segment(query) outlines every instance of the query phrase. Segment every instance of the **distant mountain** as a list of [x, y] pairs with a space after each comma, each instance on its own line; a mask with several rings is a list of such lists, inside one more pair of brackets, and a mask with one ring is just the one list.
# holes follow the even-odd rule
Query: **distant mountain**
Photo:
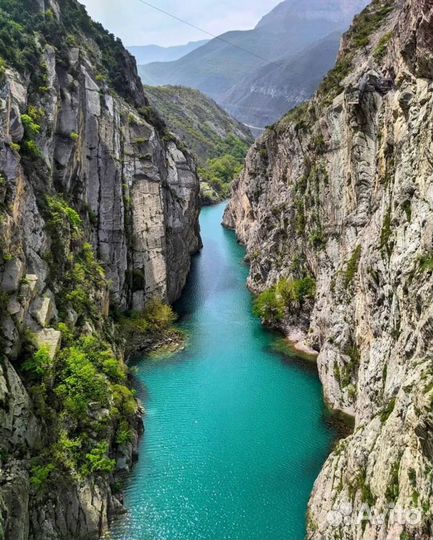
[[176, 46], [164, 47], [156, 45], [134, 46], [127, 47], [129, 51], [136, 59], [138, 64], [146, 64], [154, 62], [168, 62], [177, 60], [198, 48], [206, 44], [209, 40], [198, 41], [190, 42], [184, 45]]
[[245, 123], [261, 128], [274, 123], [290, 110], [311, 97], [325, 75], [334, 66], [339, 47], [340, 39], [340, 32], [335, 32], [323, 40], [295, 56], [262, 66], [234, 86], [221, 100], [221, 104], [231, 115]]
[[250, 75], [260, 67], [295, 55], [333, 32], [344, 30], [350, 23], [354, 14], [360, 11], [367, 4], [369, 0], [285, 0], [264, 17], [253, 30], [228, 32], [174, 62], [153, 63], [140, 67], [140, 74], [144, 82], [156, 85], [179, 84], [199, 89], [221, 103], [225, 95], [244, 78]]
[[201, 182], [202, 202], [207, 203], [217, 202], [227, 196], [231, 182], [243, 166], [244, 157], [253, 141], [252, 133], [242, 124], [231, 117], [211, 99], [197, 90], [178, 86], [156, 87], [144, 86], [145, 93], [152, 106], [156, 107], [169, 128], [176, 136], [194, 155], [198, 163]]

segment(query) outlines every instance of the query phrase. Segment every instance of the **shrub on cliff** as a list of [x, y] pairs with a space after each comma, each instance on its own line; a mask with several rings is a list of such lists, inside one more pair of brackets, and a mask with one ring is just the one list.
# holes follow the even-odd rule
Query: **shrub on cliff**
[[284, 318], [285, 312], [285, 306], [282, 297], [278, 295], [276, 287], [266, 290], [259, 294], [254, 303], [254, 313], [266, 323], [275, 323], [280, 321]]
[[314, 298], [316, 291], [316, 283], [313, 277], [308, 276], [301, 279], [283, 279], [279, 281], [277, 285], [259, 294], [254, 303], [254, 313], [267, 323], [272, 324], [282, 321], [287, 314], [294, 313], [298, 313], [303, 307], [306, 301]]

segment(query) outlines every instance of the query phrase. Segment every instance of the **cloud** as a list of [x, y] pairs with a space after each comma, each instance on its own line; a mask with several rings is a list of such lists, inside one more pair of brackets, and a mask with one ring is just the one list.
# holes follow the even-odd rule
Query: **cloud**
[[[151, 8], [138, 0], [80, 0], [87, 8], [90, 15], [101, 23], [110, 31], [121, 38], [126, 45], [141, 45], [153, 43], [165, 46], [180, 44], [207, 38], [206, 34]], [[231, 30], [241, 30], [253, 28], [261, 17], [278, 4], [280, 0], [224, 0], [217, 2], [213, 0], [191, 0], [187, 2], [179, 0], [148, 0], [151, 4], [215, 35]]]

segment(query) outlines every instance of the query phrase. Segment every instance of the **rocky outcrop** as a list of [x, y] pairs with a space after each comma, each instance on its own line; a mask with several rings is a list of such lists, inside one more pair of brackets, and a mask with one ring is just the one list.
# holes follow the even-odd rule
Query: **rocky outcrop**
[[[159, 112], [169, 128], [179, 140], [190, 150], [197, 162], [201, 178], [201, 201], [203, 205], [216, 203], [227, 199], [230, 183], [232, 179], [226, 162], [224, 172], [218, 175], [214, 173], [218, 168], [212, 160], [219, 158], [225, 158], [233, 169], [233, 173], [242, 166], [243, 160], [253, 140], [252, 135], [248, 128], [233, 118], [222, 109], [212, 100], [197, 90], [179, 86], [172, 86], [158, 87], [145, 86], [145, 92], [151, 103]], [[220, 168], [224, 169], [223, 162]]]
[[[134, 61], [119, 42], [91, 20], [76, 0], [10, 2], [10, 13], [5, 15], [3, 32], [9, 36], [8, 44], [0, 42], [0, 159], [0, 537], [6, 540], [96, 538], [106, 527], [109, 517], [122, 508], [118, 496], [111, 491], [118, 473], [129, 469], [135, 456], [140, 424], [136, 401], [127, 386], [127, 372], [109, 315], [110, 308], [142, 310], [150, 298], [170, 302], [178, 298], [187, 278], [191, 255], [201, 247], [198, 225], [199, 184], [192, 158], [166, 135], [165, 126], [146, 100]], [[62, 380], [66, 376], [98, 381], [105, 386], [109, 395], [93, 396], [86, 413], [74, 417], [62, 384], [77, 384], [76, 379]], [[76, 355], [88, 336], [87, 347], [101, 346], [74, 364], [66, 351]], [[97, 356], [81, 371], [72, 371], [94, 352]], [[65, 468], [58, 472], [47, 461], [46, 448], [50, 458]], [[67, 465], [74, 449], [81, 448], [81, 457]], [[44, 486], [49, 475], [57, 475], [48, 492]], [[36, 359], [30, 353], [36, 349], [42, 351]]]
[[[433, 466], [432, 431], [433, 367], [431, 355], [433, 244], [432, 166], [431, 153], [433, 97], [433, 3], [429, 0], [374, 0], [344, 37], [336, 68], [328, 75], [313, 101], [291, 113], [267, 132], [250, 152], [244, 173], [236, 187], [224, 223], [236, 229], [239, 239], [246, 244], [251, 268], [249, 287], [258, 292], [273, 287], [284, 278], [297, 280], [307, 275], [317, 280], [314, 305], [300, 325], [307, 343], [319, 352], [318, 367], [326, 401], [331, 409], [354, 417], [354, 433], [336, 445], [316, 482], [309, 507], [308, 538], [341, 539], [432, 538], [431, 509], [433, 499], [431, 472]], [[292, 310], [279, 325], [291, 328], [299, 321]]]

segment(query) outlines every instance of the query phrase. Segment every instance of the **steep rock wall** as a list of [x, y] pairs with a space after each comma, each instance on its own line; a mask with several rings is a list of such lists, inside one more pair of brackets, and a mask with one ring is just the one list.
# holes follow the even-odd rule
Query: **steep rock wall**
[[[198, 223], [199, 183], [192, 158], [179, 148], [145, 98], [133, 58], [101, 26], [91, 22], [83, 8], [74, 0], [9, 2], [7, 26], [11, 39], [24, 40], [10, 43], [10, 49], [0, 44], [0, 85], [0, 307], [1, 330], [0, 357], [0, 537], [6, 540], [95, 538], [107, 527], [108, 519], [123, 506], [112, 488], [117, 474], [129, 469], [134, 459], [141, 425], [133, 398], [124, 381], [126, 370], [108, 315], [112, 308], [141, 310], [152, 297], [171, 302], [178, 298], [187, 278], [191, 255], [201, 247]], [[118, 359], [119, 367], [109, 383], [116, 392], [103, 407], [96, 398], [85, 415], [96, 421], [86, 431], [83, 447], [107, 438], [109, 457], [116, 461], [116, 470], [108, 476], [95, 467], [82, 478], [62, 472], [47, 491], [40, 486], [52, 469], [39, 466], [39, 457], [51, 443], [58, 424], [42, 406], [48, 391], [50, 406], [57, 407], [60, 381], [44, 381], [36, 386], [37, 376], [25, 370], [29, 347], [43, 347], [52, 360], [60, 350], [59, 364], [68, 361], [63, 349], [96, 334]], [[82, 425], [60, 417], [68, 434], [63, 450], [80, 438]], [[104, 425], [103, 437], [91, 430]], [[126, 403], [124, 412], [119, 412], [118, 399]], [[14, 23], [21, 24], [18, 38], [14, 32]], [[108, 371], [94, 376], [109, 378]], [[14, 54], [22, 44], [21, 56]]]
[[[256, 293], [274, 286], [283, 278], [296, 279], [307, 275], [316, 278], [315, 304], [300, 311], [290, 309], [278, 326], [299, 339], [300, 330], [306, 343], [318, 350], [318, 366], [326, 401], [333, 410], [355, 417], [354, 433], [336, 445], [315, 485], [309, 508], [309, 538], [355, 538], [359, 539], [433, 537], [430, 513], [433, 498], [431, 476], [433, 462], [432, 439], [433, 366], [431, 352], [433, 244], [432, 152], [433, 70], [433, 3], [429, 0], [405, 0], [390, 2], [376, 0], [356, 21], [343, 40], [337, 67], [328, 76], [312, 102], [296, 110], [266, 132], [251, 151], [225, 217], [225, 225], [235, 228], [240, 240], [246, 244], [251, 268], [249, 285]], [[357, 519], [365, 504], [385, 519]], [[391, 513], [392, 506], [403, 509], [403, 518]], [[415, 508], [418, 514], [413, 519], [404, 511]]]

